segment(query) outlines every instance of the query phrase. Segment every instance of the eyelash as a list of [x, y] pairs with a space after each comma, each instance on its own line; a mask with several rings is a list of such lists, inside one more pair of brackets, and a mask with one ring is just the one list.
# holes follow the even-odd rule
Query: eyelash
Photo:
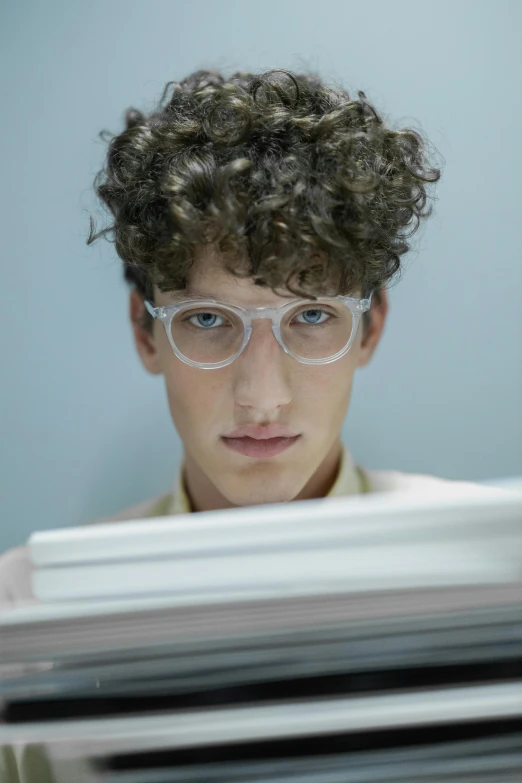
[[[209, 314], [208, 311], [201, 311], [191, 315], [186, 319], [189, 323], [197, 328], [205, 329], [206, 328], [200, 325], [201, 324], [196, 324], [192, 322], [192, 319], [194, 319], [201, 315], [205, 314]], [[222, 317], [215, 314], [211, 314], [216, 316], [216, 318], [220, 318], [222, 321], [223, 319]], [[208, 327], [209, 329], [213, 327]]]
[[324, 315], [328, 316], [328, 318], [315, 324], [306, 324], [309, 325], [321, 325], [331, 318], [333, 317], [333, 315], [327, 311], [323, 309], [319, 308], [309, 308], [309, 310], [305, 310], [301, 311], [298, 315], [302, 315], [307, 312], [313, 311], [317, 311]]

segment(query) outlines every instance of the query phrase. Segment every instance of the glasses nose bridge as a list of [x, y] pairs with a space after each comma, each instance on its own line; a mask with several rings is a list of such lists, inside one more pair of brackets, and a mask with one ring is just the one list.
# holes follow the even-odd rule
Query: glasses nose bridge
[[252, 332], [252, 322], [256, 320], [267, 320], [271, 322], [271, 328], [273, 333], [276, 338], [277, 342], [281, 344], [280, 337], [280, 330], [281, 308], [267, 307], [258, 307], [247, 310], [248, 332]]
[[280, 330], [281, 308], [267, 307], [257, 307], [247, 311], [245, 320], [246, 338], [244, 349], [250, 341], [252, 336], [252, 322], [256, 320], [266, 320], [270, 321], [271, 330], [280, 348], [287, 352], [281, 337]]
[[250, 321], [257, 320], [272, 320], [272, 325], [277, 327], [280, 319], [280, 308], [268, 307], [256, 307], [258, 308], [253, 308], [247, 311], [248, 315]]

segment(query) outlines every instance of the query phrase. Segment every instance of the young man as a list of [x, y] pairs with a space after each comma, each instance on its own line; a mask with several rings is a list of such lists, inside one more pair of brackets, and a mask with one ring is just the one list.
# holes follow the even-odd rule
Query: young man
[[[435, 478], [365, 470], [354, 464], [340, 437], [356, 370], [369, 362], [381, 338], [388, 310], [386, 285], [399, 270], [401, 257], [409, 248], [406, 239], [429, 214], [427, 187], [439, 179], [439, 170], [428, 165], [425, 142], [415, 130], [389, 128], [361, 91], [355, 101], [343, 90], [331, 89], [315, 76], [276, 71], [256, 76], [240, 72], [227, 80], [218, 72], [198, 71], [180, 83], [168, 84], [158, 109], [147, 116], [131, 108], [126, 114], [126, 129], [111, 140], [106, 165], [96, 179], [97, 194], [113, 215], [113, 224], [96, 234], [92, 226], [88, 242], [112, 232], [130, 290], [130, 316], [137, 350], [146, 371], [163, 376], [172, 418], [184, 445], [184, 460], [172, 491], [122, 512], [111, 519], [128, 519], [384, 490], [442, 490], [448, 483]], [[29, 561], [24, 547], [9, 552], [0, 563], [0, 599], [12, 603], [32, 598]]]

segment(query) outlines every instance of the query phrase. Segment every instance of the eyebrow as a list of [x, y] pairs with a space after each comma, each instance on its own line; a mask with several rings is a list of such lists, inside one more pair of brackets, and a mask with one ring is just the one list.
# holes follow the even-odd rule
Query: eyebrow
[[[226, 296], [221, 297], [214, 294], [209, 294], [192, 291], [189, 289], [185, 289], [182, 291], [171, 292], [172, 299], [174, 304], [187, 301], [213, 301], [240, 307], [245, 308], [245, 305], [238, 305], [231, 302], [229, 300]], [[314, 299], [310, 299], [307, 297], [294, 297], [288, 297], [288, 302], [301, 301], [315, 301]], [[278, 306], [282, 306], [286, 303], [284, 302]], [[321, 295], [316, 298], [321, 299]]]
[[214, 300], [219, 298], [214, 295], [201, 293], [192, 291], [186, 289], [178, 292], [174, 292], [170, 295], [177, 301], [194, 300]]

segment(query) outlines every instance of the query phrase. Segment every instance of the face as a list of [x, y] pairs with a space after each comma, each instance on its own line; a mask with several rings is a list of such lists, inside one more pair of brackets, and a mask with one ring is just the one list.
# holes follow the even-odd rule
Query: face
[[[143, 301], [136, 291], [131, 296], [131, 316], [137, 348], [147, 371], [164, 376], [170, 412], [185, 449], [185, 480], [194, 505], [199, 510], [286, 501], [324, 495], [335, 477], [340, 455], [340, 432], [349, 404], [355, 370], [368, 362], [380, 337], [387, 307], [386, 296], [372, 311], [371, 325], [363, 333], [362, 320], [355, 340], [347, 354], [339, 360], [324, 365], [306, 365], [286, 354], [276, 340], [269, 319], [254, 320], [250, 341], [240, 356], [229, 365], [218, 369], [202, 369], [188, 365], [175, 356], [162, 324], [155, 319], [152, 336], [139, 326], [139, 317], [143, 311]], [[284, 298], [256, 285], [249, 279], [239, 279], [223, 270], [219, 255], [210, 245], [197, 250], [187, 291], [181, 297], [155, 291], [155, 306], [167, 305], [192, 296], [208, 297], [242, 307], [278, 307], [296, 298], [291, 294]]]

